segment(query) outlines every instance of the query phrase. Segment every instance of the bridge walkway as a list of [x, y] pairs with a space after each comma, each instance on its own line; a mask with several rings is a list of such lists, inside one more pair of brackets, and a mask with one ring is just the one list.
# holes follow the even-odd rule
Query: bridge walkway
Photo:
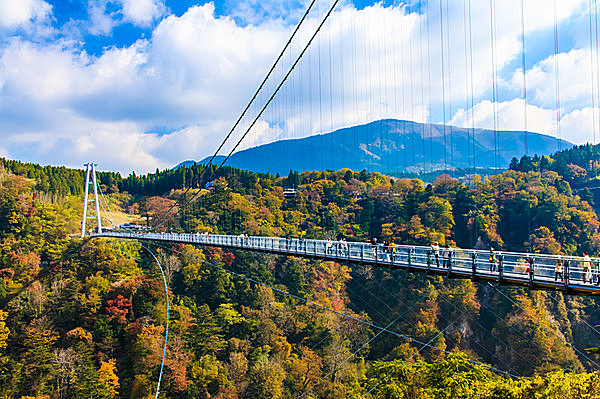
[[[407, 245], [397, 245], [393, 251], [388, 247], [369, 243], [274, 237], [222, 235], [194, 233], [159, 233], [124, 231], [106, 231], [92, 234], [92, 237], [101, 237], [183, 243], [246, 250], [283, 255], [350, 263], [360, 263], [377, 267], [384, 267], [458, 278], [495, 282], [502, 285], [525, 286], [535, 289], [562, 291], [568, 294], [600, 295], [600, 285], [589, 281], [589, 271], [585, 282], [584, 261], [583, 257], [494, 251], [497, 260], [495, 270], [489, 259], [490, 252], [486, 250], [463, 249], [453, 248], [446, 257], [442, 247], [437, 257], [431, 247]], [[600, 258], [591, 258], [592, 280], [600, 278]], [[563, 278], [556, 278], [555, 271], [559, 257], [563, 264]]]

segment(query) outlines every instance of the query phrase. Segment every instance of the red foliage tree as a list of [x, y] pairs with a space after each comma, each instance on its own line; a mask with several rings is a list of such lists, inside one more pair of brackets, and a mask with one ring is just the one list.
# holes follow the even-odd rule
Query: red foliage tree
[[126, 324], [126, 317], [129, 312], [129, 308], [131, 307], [131, 299], [123, 297], [122, 295], [118, 295], [116, 299], [108, 300], [106, 308], [107, 316], [109, 320], [117, 319], [118, 323], [122, 324]]

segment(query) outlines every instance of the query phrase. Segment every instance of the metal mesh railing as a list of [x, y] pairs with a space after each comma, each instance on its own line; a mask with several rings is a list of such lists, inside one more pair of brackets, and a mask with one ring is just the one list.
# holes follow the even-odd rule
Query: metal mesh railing
[[424, 246], [397, 245], [393, 246], [373, 245], [369, 243], [289, 238], [236, 235], [221, 235], [202, 233], [161, 233], [139, 232], [105, 232], [95, 236], [135, 239], [169, 241], [212, 246], [236, 248], [332, 260], [356, 262], [424, 271], [436, 274], [446, 274], [451, 276], [498, 281], [523, 285], [528, 284], [542, 288], [574, 290], [589, 293], [600, 293], [600, 259], [568, 256], [506, 252], [497, 251], [493, 253], [487, 250], [433, 248]]

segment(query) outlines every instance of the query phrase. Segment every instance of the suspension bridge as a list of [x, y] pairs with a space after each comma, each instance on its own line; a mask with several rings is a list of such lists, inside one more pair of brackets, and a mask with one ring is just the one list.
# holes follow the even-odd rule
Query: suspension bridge
[[[379, 244], [375, 245], [368, 243], [290, 238], [190, 233], [117, 232], [106, 231], [101, 233], [93, 233], [91, 237], [101, 237], [198, 245], [234, 249], [347, 263], [358, 263], [375, 267], [384, 267], [458, 278], [495, 282], [504, 285], [526, 286], [535, 289], [562, 291], [569, 294], [580, 294], [595, 295], [600, 294], [600, 285], [595, 283], [600, 276], [600, 258], [586, 259], [582, 257], [507, 252], [495, 251], [490, 261], [490, 250], [443, 248], [438, 250], [423, 246], [398, 245], [392, 247]], [[589, 262], [591, 278], [585, 278], [587, 263]], [[561, 263], [560, 278], [556, 275], [557, 261]]]
[[[335, 126], [334, 113], [345, 115], [337, 125], [367, 123], [393, 115], [402, 115], [408, 120], [438, 117], [437, 127], [420, 125], [422, 143], [404, 132], [403, 143], [397, 142], [395, 166], [403, 163], [405, 171], [419, 163], [420, 170], [426, 167], [452, 170], [455, 158], [462, 157], [476, 174], [478, 157], [493, 159], [492, 167], [499, 168], [500, 149], [498, 105], [501, 95], [499, 91], [496, 1], [489, 0], [489, 47], [483, 52], [488, 58], [490, 70], [486, 77], [492, 81], [490, 100], [493, 105], [493, 136], [486, 148], [476, 143], [474, 100], [478, 82], [474, 80], [474, 63], [473, 36], [486, 37], [482, 32], [473, 32], [470, 0], [463, 0], [463, 32], [451, 38], [448, 2], [440, 1], [436, 21], [430, 20], [430, 2], [418, 2], [417, 11], [404, 13], [415, 18], [401, 21], [399, 27], [394, 20], [377, 21], [378, 25], [390, 28], [368, 44], [354, 25], [352, 48], [331, 49], [331, 18], [338, 4], [336, 0], [315, 11], [313, 0], [264, 79], [212, 156], [205, 163], [204, 173], [213, 162], [218, 165], [213, 175], [252, 137], [264, 134], [264, 124], [275, 131], [291, 119], [306, 120], [306, 130], [321, 133]], [[571, 295], [600, 295], [600, 258], [457, 248], [440, 248], [410, 245], [386, 246], [360, 242], [218, 234], [159, 232], [176, 230], [177, 214], [199, 199], [200, 179], [185, 184], [179, 200], [154, 220], [148, 230], [134, 231], [119, 228], [103, 229], [100, 207], [111, 212], [95, 177], [95, 164], [88, 164], [82, 234], [86, 234], [86, 219], [96, 219], [96, 227], [90, 237], [135, 240], [156, 243], [181, 243], [379, 267], [512, 286], [524, 286], [534, 290], [559, 291]], [[594, 141], [600, 115], [596, 107], [600, 102], [600, 79], [597, 13], [590, 6], [589, 37], [591, 48], [590, 67], [592, 91], [591, 99]], [[522, 108], [522, 130], [518, 133], [525, 155], [529, 153], [527, 81], [525, 5], [520, 1], [520, 62], [522, 69], [522, 86], [513, 88], [522, 93], [518, 99]], [[559, 43], [556, 0], [554, 4], [554, 73], [556, 113], [557, 151], [564, 143], [561, 136], [560, 81], [558, 63]], [[469, 127], [465, 129], [466, 138], [458, 136], [447, 120], [460, 106], [464, 108]], [[392, 52], [383, 65], [371, 66], [367, 47], [375, 47], [379, 53], [385, 52], [386, 39], [391, 41]], [[375, 155], [373, 147], [364, 148], [364, 152], [380, 160], [390, 132], [369, 131], [381, 152]], [[266, 135], [267, 141], [307, 137], [292, 123], [288, 137]], [[397, 40], [395, 33], [409, 28], [420, 45], [414, 49], [411, 40]], [[361, 71], [370, 77], [376, 68], [379, 73], [366, 89], [357, 83]], [[466, 154], [458, 154], [455, 139], [466, 141]], [[344, 77], [342, 87], [334, 87], [334, 70]], [[320, 152], [333, 150], [333, 135], [330, 143], [322, 140]], [[459, 41], [465, 53], [459, 56], [450, 50]], [[367, 21], [357, 20], [358, 28], [367, 33]], [[87, 215], [89, 201], [95, 202], [95, 214]], [[329, 52], [329, 64], [321, 65], [321, 56]], [[363, 50], [362, 62], [358, 61], [357, 50]], [[317, 98], [317, 106], [306, 105]], [[417, 62], [419, 66], [404, 64], [409, 61]], [[360, 101], [366, 90], [369, 98]], [[88, 188], [93, 183], [93, 198]], [[458, 59], [461, 68], [454, 68]], [[374, 326], [382, 331], [389, 331], [385, 328]]]

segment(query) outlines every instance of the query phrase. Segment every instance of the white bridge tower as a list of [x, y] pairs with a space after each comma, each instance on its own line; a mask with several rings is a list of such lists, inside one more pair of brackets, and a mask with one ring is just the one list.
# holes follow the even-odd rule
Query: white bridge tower
[[[96, 172], [95, 168], [97, 165], [93, 163], [88, 163], [83, 165], [86, 166], [86, 178], [85, 185], [84, 204], [82, 222], [81, 238], [84, 238], [86, 230], [86, 219], [96, 219], [97, 223], [97, 232], [102, 233], [100, 206], [98, 191]], [[88, 216], [88, 202], [95, 202], [95, 215]], [[89, 191], [90, 183], [93, 183], [93, 198], [90, 198]], [[92, 178], [90, 182], [90, 173]]]

